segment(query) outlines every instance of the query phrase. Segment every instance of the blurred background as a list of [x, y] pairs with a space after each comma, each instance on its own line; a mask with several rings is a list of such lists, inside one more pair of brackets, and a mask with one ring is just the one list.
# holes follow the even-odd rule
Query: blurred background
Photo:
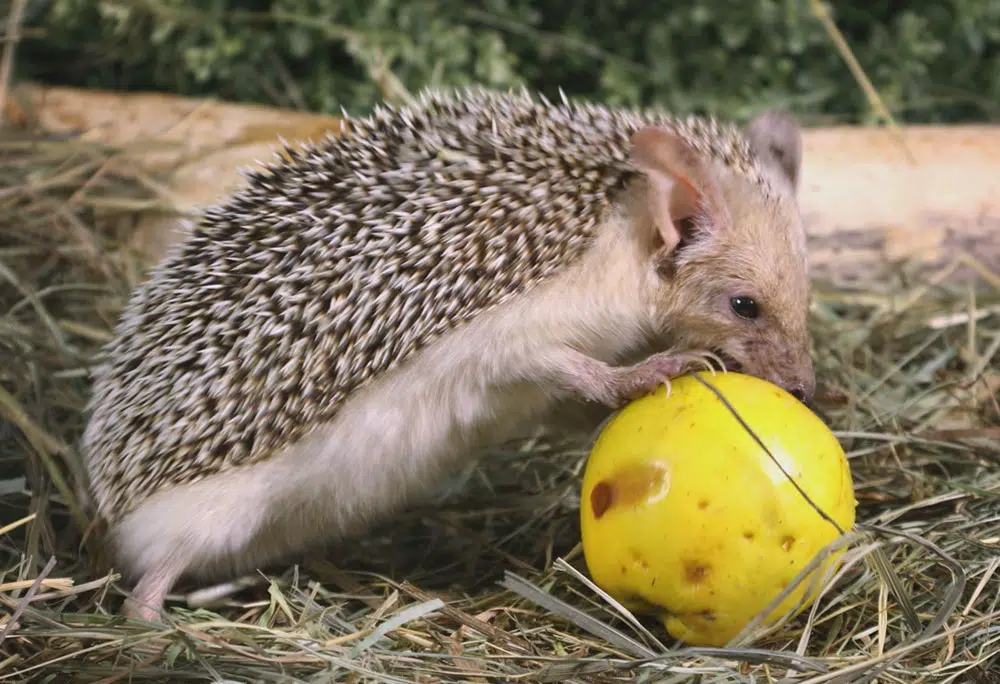
[[585, 0], [569, 3], [559, 0], [270, 0], [27, 0], [15, 76], [45, 84], [196, 95], [330, 113], [363, 113], [379, 100], [424, 87], [477, 83], [503, 88], [525, 84], [552, 96], [564, 92], [613, 104], [662, 105], [681, 112], [714, 113], [744, 119], [763, 104], [789, 107], [808, 124], [865, 123], [873, 119], [872, 108], [837, 41], [842, 38], [892, 116], [906, 123], [996, 121], [1000, 108], [1000, 3], [996, 0], [930, 0], [821, 3], [810, 0]]

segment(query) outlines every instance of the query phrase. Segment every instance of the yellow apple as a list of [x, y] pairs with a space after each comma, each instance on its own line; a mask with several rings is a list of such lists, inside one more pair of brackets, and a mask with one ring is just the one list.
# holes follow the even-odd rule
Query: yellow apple
[[[589, 573], [598, 585], [633, 611], [658, 615], [671, 635], [692, 645], [723, 646], [774, 599], [823, 547], [842, 533], [813, 507], [789, 478], [845, 533], [854, 526], [856, 505], [850, 469], [840, 443], [819, 417], [783, 389], [756, 377], [732, 372], [697, 374], [721, 393], [770, 450], [773, 460], [718, 397], [691, 374], [672, 380], [669, 396], [665, 388], [628, 404], [603, 428], [590, 453], [583, 478], [580, 515], [583, 550]], [[800, 600], [810, 585], [810, 576], [764, 620], [770, 624]], [[822, 573], [840, 558], [841, 549], [815, 571]], [[815, 591], [803, 602], [802, 609], [815, 600]]]

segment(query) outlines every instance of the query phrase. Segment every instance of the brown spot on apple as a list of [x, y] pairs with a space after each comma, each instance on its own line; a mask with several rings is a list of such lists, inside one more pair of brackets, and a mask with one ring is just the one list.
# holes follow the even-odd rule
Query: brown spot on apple
[[692, 584], [700, 584], [706, 579], [710, 572], [710, 567], [706, 564], [694, 561], [689, 561], [685, 563], [684, 570], [686, 580]]
[[590, 492], [590, 506], [595, 519], [601, 519], [612, 507], [632, 505], [655, 498], [663, 494], [668, 486], [668, 467], [660, 462], [632, 464], [624, 467], [596, 484]]

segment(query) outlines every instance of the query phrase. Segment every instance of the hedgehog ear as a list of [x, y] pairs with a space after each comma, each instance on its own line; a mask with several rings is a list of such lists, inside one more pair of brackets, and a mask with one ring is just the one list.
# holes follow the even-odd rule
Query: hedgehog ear
[[752, 149], [765, 165], [788, 183], [793, 193], [797, 192], [799, 183], [802, 160], [802, 138], [799, 124], [791, 114], [779, 109], [769, 109], [761, 112], [751, 120], [746, 129], [745, 134]]
[[656, 229], [663, 243], [662, 253], [669, 255], [683, 242], [691, 237], [692, 218], [699, 213], [714, 227], [723, 227], [729, 222], [717, 183], [701, 154], [695, 150], [677, 134], [662, 127], [648, 126], [637, 131], [632, 138], [632, 164], [645, 175], [647, 180], [645, 209], [650, 222]]

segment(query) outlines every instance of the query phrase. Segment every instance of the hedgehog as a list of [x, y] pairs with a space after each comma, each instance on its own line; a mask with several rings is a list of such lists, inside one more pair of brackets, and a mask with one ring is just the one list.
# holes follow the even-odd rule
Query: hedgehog
[[107, 528], [116, 564], [133, 587], [121, 610], [128, 617], [160, 621], [166, 595], [181, 579], [226, 578], [280, 561], [312, 547], [365, 532], [438, 484], [453, 469], [567, 406], [617, 408], [706, 363], [763, 377], [808, 402], [815, 386], [807, 319], [810, 290], [805, 235], [797, 203], [802, 135], [794, 117], [778, 109], [763, 109], [744, 128], [712, 117], [676, 116], [655, 108], [625, 108], [530, 93], [471, 88], [423, 91], [408, 105], [379, 104], [366, 117], [346, 118], [344, 132], [294, 146], [282, 142], [273, 160], [244, 171], [242, 186], [201, 216], [133, 291], [110, 340], [95, 361], [81, 446], [91, 504]]

